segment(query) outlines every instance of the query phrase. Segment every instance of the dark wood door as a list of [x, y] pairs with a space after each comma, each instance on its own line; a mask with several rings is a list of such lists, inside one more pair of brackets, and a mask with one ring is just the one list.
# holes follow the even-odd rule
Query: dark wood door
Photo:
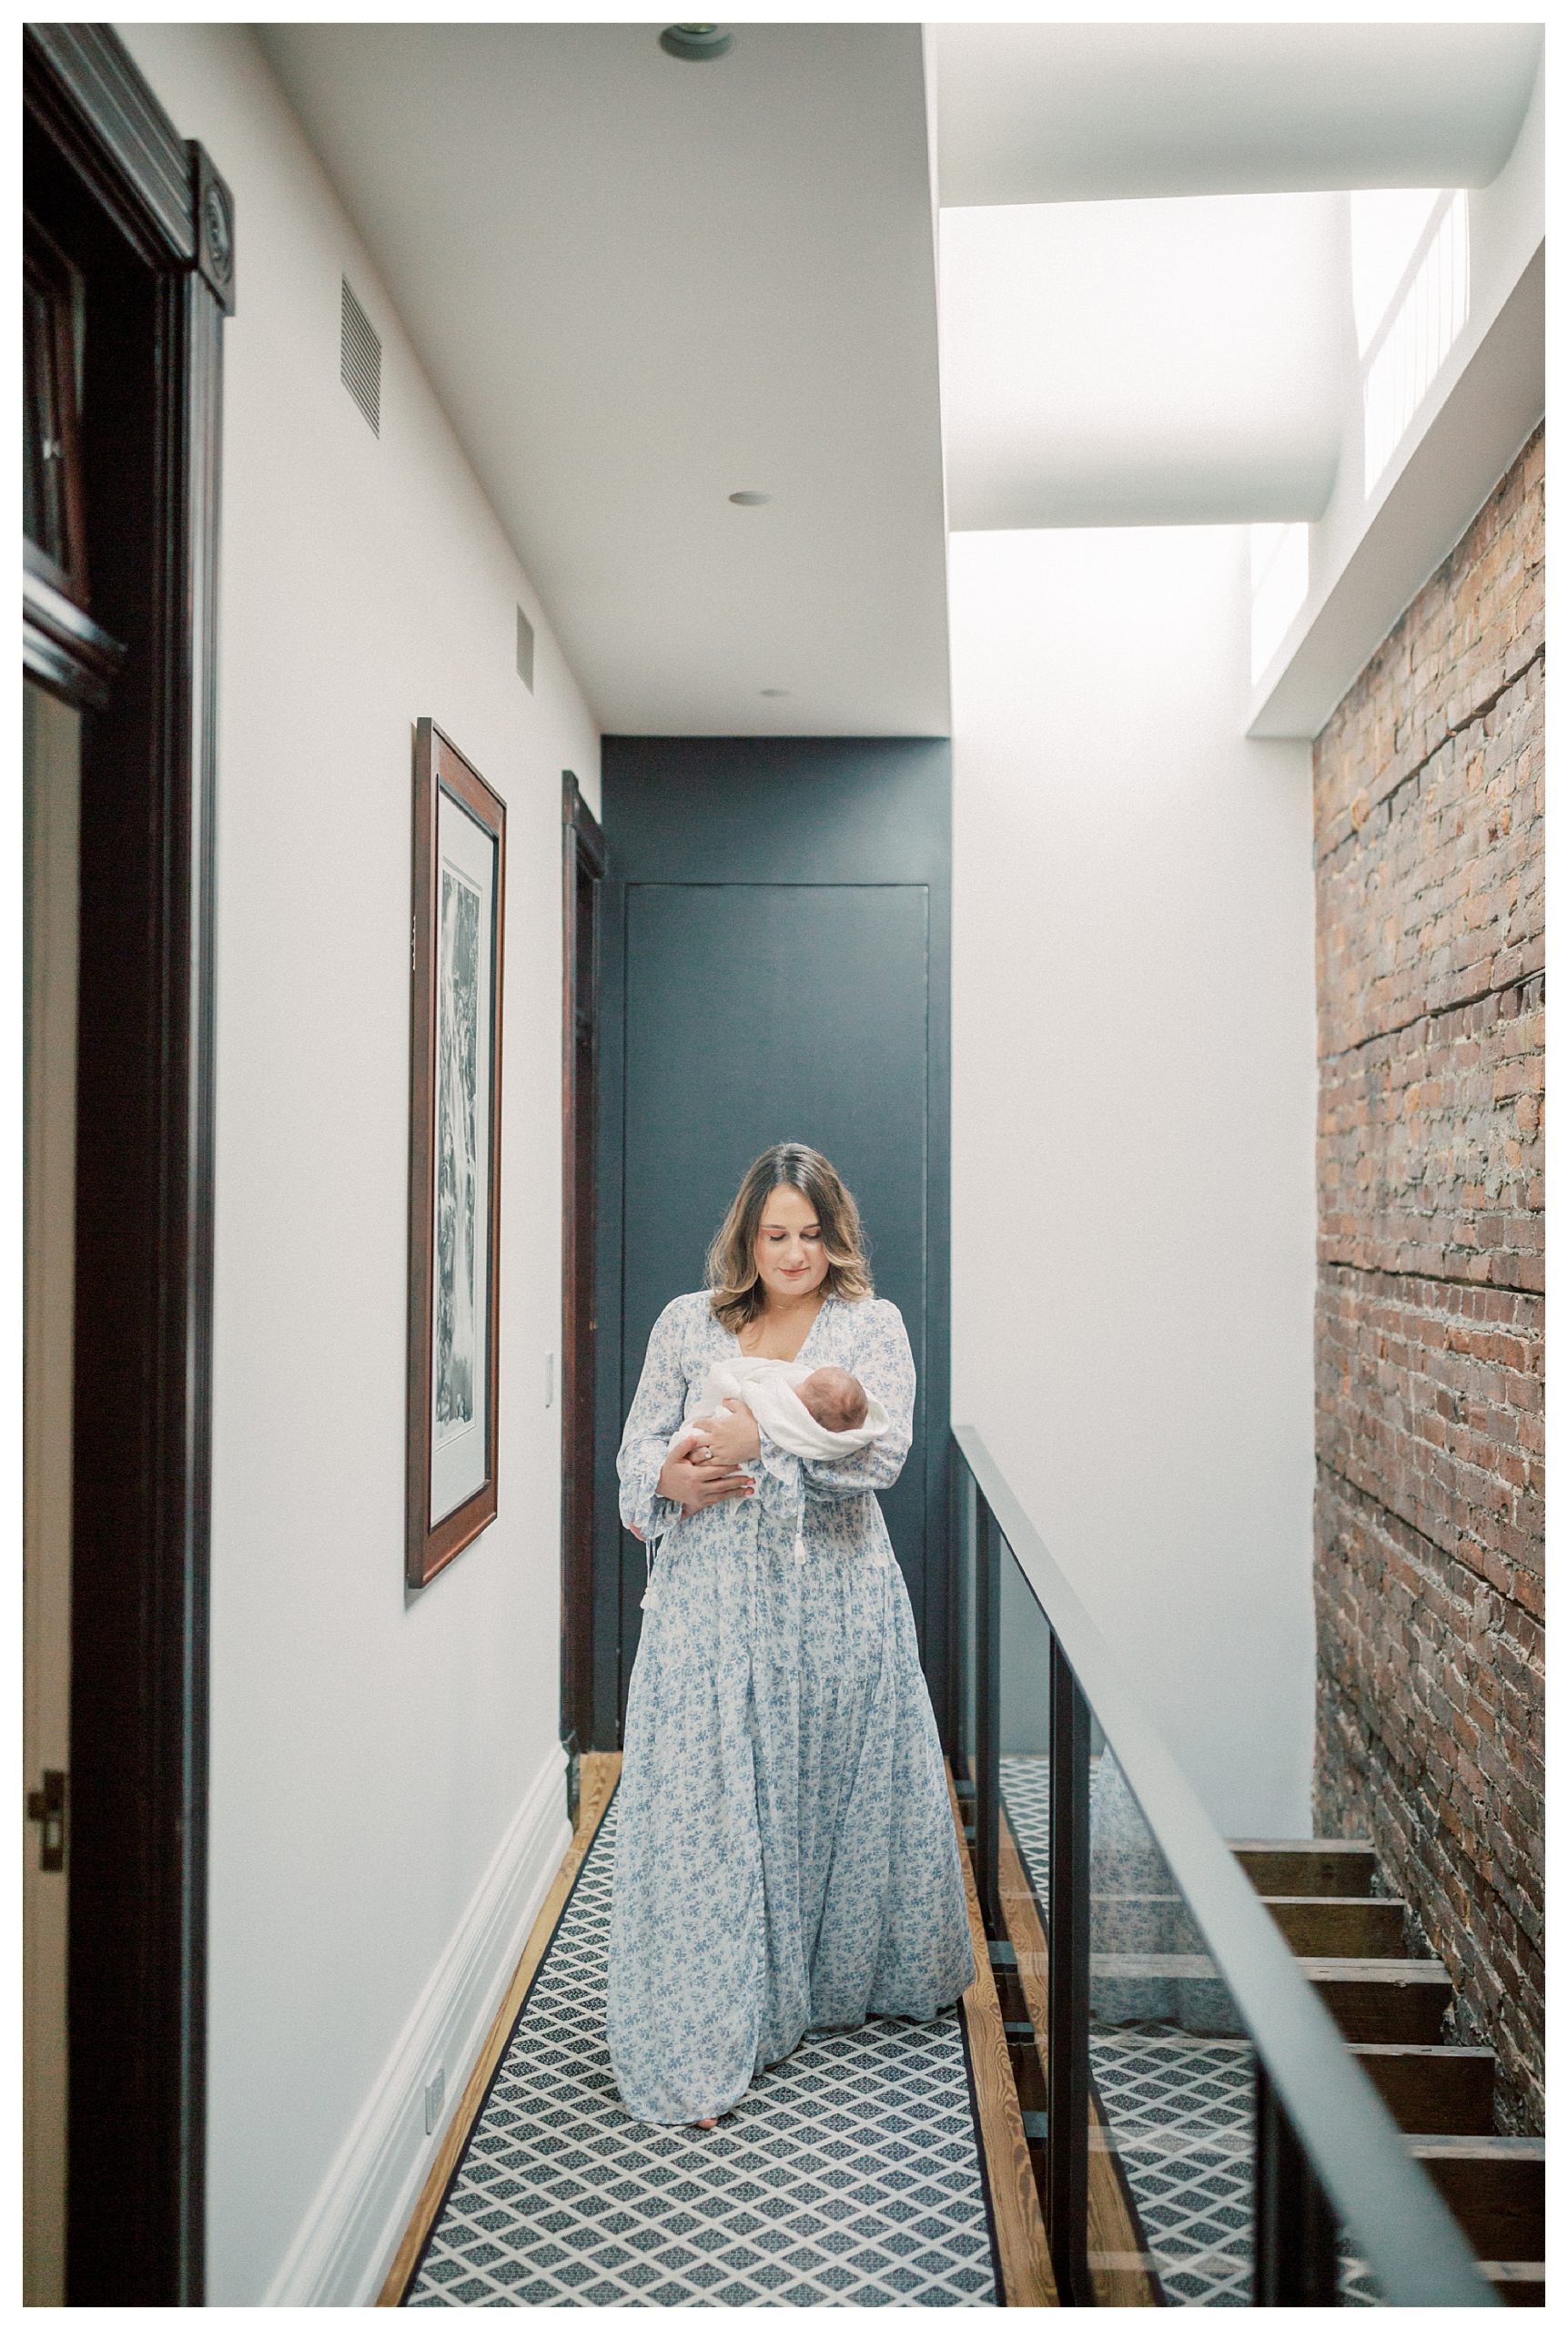
[[946, 1210], [948, 799], [946, 748], [871, 743], [634, 745], [622, 739], [605, 756], [605, 829], [612, 872], [607, 898], [600, 1323], [614, 1347], [601, 1367], [599, 1719], [621, 1717], [640, 1628], [643, 1556], [615, 1517], [613, 1454], [656, 1316], [670, 1297], [703, 1285], [705, 1250], [750, 1160], [774, 1141], [803, 1140], [829, 1156], [857, 1197], [878, 1292], [899, 1304], [911, 1337], [918, 1381], [915, 1444], [899, 1482], [882, 1500], [940, 1708], [948, 1625], [944, 1532], [947, 1380]]
[[234, 217], [228, 191], [202, 148], [179, 137], [115, 33], [100, 25], [28, 24], [24, 35], [27, 238], [29, 524], [24, 549], [24, 669], [80, 714], [75, 789], [76, 945], [69, 1410], [69, 1738], [66, 1768], [40, 1775], [43, 1820], [30, 1848], [69, 1873], [65, 2302], [90, 2307], [199, 2305], [203, 2300], [205, 2221], [207, 1616], [212, 1283], [217, 590], [223, 324], [233, 302]]

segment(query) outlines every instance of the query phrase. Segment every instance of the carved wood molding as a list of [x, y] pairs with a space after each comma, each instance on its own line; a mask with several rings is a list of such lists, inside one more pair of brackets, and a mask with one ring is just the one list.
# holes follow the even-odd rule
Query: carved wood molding
[[188, 141], [191, 196], [196, 240], [196, 265], [227, 316], [234, 312], [234, 208], [231, 192], [199, 142]]
[[28, 24], [24, 28], [27, 98], [89, 177], [114, 198], [124, 222], [149, 256], [166, 265], [171, 258], [202, 275], [226, 315], [233, 311], [234, 208], [232, 194], [198, 142], [181, 139], [116, 34], [106, 25]]

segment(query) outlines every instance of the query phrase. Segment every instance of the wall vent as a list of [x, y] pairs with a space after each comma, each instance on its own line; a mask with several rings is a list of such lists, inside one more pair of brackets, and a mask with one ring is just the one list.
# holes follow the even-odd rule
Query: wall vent
[[376, 435], [379, 435], [379, 407], [382, 343], [345, 277], [341, 285], [341, 338], [340, 368], [342, 380]]
[[519, 675], [531, 694], [534, 686], [534, 629], [520, 605], [517, 609], [516, 662]]

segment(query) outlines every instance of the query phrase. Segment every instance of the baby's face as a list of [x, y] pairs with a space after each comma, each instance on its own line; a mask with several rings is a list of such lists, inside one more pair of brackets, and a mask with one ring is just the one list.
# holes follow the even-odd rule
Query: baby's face
[[852, 1374], [840, 1367], [820, 1367], [797, 1386], [797, 1394], [815, 1421], [830, 1431], [855, 1430], [865, 1423], [868, 1404], [862, 1387]]

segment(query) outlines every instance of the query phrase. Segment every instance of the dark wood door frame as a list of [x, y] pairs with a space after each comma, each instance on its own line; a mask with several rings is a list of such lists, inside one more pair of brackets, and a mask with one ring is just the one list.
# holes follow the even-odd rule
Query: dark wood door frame
[[213, 829], [216, 720], [216, 603], [222, 325], [233, 304], [233, 205], [202, 148], [180, 139], [116, 35], [101, 25], [30, 25], [24, 28], [27, 205], [83, 269], [86, 282], [82, 414], [91, 613], [25, 561], [24, 669], [86, 710], [83, 724], [71, 1717], [67, 2304], [199, 2305], [203, 2299], [207, 1749], [213, 1126]]
[[562, 1322], [561, 1371], [561, 1737], [572, 1758], [594, 1745], [592, 1704], [597, 1189], [600, 898], [606, 866], [603, 837], [572, 771], [563, 774]]

